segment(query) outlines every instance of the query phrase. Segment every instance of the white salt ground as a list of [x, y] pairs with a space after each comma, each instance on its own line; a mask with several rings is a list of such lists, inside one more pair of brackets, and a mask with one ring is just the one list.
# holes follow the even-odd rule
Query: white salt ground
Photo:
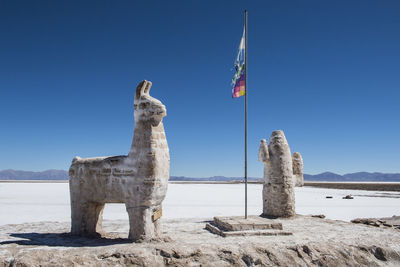
[[[393, 215], [400, 215], [400, 192], [387, 192], [352, 190], [325, 189], [321, 188], [304, 187], [296, 189], [296, 212], [303, 215], [312, 214], [324, 214], [330, 219], [349, 221], [354, 218], [361, 217], [389, 217]], [[26, 222], [53, 221], [70, 222], [69, 189], [68, 183], [0, 183], [0, 225], [11, 224], [18, 224]], [[244, 215], [244, 185], [240, 184], [169, 184], [167, 196], [163, 204], [163, 215], [164, 219], [187, 218], [211, 218], [215, 216]], [[262, 213], [262, 184], [248, 184], [248, 214], [256, 215]], [[123, 204], [107, 204], [104, 213], [104, 220], [129, 220]], [[355, 198], [351, 200], [342, 199], [342, 197], [351, 193]], [[332, 199], [326, 199], [326, 196], [332, 196]]]

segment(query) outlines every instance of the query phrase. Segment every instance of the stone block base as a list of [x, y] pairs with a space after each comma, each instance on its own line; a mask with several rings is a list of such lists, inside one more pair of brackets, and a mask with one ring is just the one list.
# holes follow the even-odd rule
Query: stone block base
[[224, 237], [231, 236], [238, 236], [261, 235], [267, 236], [286, 235], [291, 235], [292, 233], [283, 231], [282, 223], [277, 220], [265, 218], [258, 216], [250, 216], [246, 219], [242, 216], [234, 216], [232, 217], [214, 217], [214, 221], [206, 224], [206, 229], [212, 233], [217, 234]]

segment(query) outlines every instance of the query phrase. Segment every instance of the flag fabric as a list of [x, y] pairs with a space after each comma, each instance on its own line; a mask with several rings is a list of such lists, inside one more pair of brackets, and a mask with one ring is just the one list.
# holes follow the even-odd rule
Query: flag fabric
[[232, 80], [232, 86], [233, 84], [232, 93], [232, 97], [235, 98], [245, 95], [246, 90], [245, 85], [245, 30], [244, 28], [243, 33], [239, 47], [238, 53], [235, 62], [235, 71], [236, 71]]

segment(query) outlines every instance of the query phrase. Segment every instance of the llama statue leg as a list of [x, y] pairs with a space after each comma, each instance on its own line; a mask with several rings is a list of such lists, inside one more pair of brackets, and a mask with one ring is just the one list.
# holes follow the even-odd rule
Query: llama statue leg
[[[70, 188], [71, 210], [71, 233], [75, 235], [82, 235], [84, 232], [84, 226], [85, 206], [86, 206], [81, 196], [81, 188], [78, 183], [76, 183], [77, 179], [70, 179], [69, 184]], [[74, 178], [76, 177], [71, 176], [71, 169], [70, 172], [70, 176]]]
[[104, 208], [105, 205], [102, 203], [88, 202], [86, 206], [86, 211], [83, 217], [83, 219], [84, 233], [91, 236], [97, 236], [101, 234], [102, 232], [102, 216]]
[[154, 220], [153, 213], [154, 215], [154, 210], [158, 210], [153, 207], [141, 207], [129, 208], [127, 207], [126, 209], [128, 213], [130, 226], [128, 238], [135, 241], [140, 240], [148, 240], [156, 238], [159, 236], [159, 224], [158, 220]]
[[71, 208], [71, 219], [72, 217], [71, 232], [72, 234], [81, 235], [98, 236], [102, 231], [102, 215], [104, 207], [104, 204], [89, 202], [76, 201], [72, 201]]
[[83, 234], [83, 223], [84, 211], [82, 208], [83, 205], [78, 200], [74, 199], [73, 200], [71, 196], [71, 233], [74, 235], [79, 235]]

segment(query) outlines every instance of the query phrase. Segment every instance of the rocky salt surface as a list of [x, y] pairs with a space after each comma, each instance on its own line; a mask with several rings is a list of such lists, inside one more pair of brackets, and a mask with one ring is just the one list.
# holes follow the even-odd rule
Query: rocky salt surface
[[93, 239], [68, 235], [70, 224], [57, 222], [42, 222], [0, 226], [0, 266], [72, 266], [76, 265], [91, 266], [114, 266], [129, 265], [152, 266], [279, 266], [312, 266], [316, 265], [333, 266], [400, 266], [400, 231], [394, 228], [378, 227], [297, 215], [294, 219], [281, 219], [284, 229], [294, 234], [289, 236], [253, 236], [224, 238], [213, 234], [204, 229], [207, 220], [195, 219], [177, 219], [163, 220], [162, 239], [140, 243], [133, 243], [127, 239], [129, 228], [128, 221], [104, 221], [104, 234], [102, 238]]

